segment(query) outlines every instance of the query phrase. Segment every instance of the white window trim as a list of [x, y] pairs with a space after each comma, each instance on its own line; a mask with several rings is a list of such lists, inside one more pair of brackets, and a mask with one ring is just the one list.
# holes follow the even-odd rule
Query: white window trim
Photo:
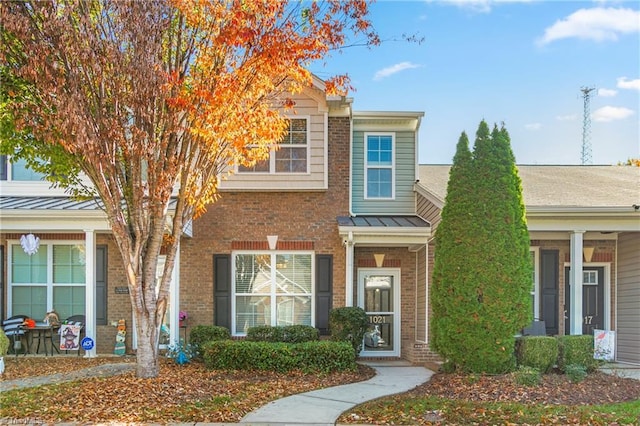
[[87, 287], [86, 278], [84, 283], [61, 283], [57, 284], [53, 282], [53, 246], [58, 245], [86, 245], [85, 240], [40, 240], [40, 247], [47, 246], [47, 281], [44, 283], [14, 283], [12, 280], [12, 245], [20, 246], [19, 240], [7, 240], [7, 281], [8, 285], [7, 292], [7, 318], [17, 313], [12, 313], [12, 295], [14, 287], [33, 287], [35, 286], [46, 287], [47, 297], [47, 313], [53, 309], [53, 290], [55, 286], [76, 287]]
[[534, 267], [533, 273], [534, 279], [533, 293], [534, 299], [534, 320], [540, 320], [540, 290], [539, 267], [540, 269], [539, 263], [540, 247], [536, 246], [537, 247], [530, 247], [529, 251], [534, 254], [534, 259], [533, 263]]
[[[377, 200], [386, 201], [395, 199], [396, 179], [396, 132], [364, 132], [363, 148], [364, 166], [363, 172], [364, 198], [366, 200]], [[391, 192], [391, 197], [370, 197], [368, 194], [368, 181], [367, 179], [369, 166], [368, 163], [368, 136], [391, 136], [392, 142], [392, 163], [390, 167], [376, 165], [375, 168], [390, 168], [392, 173]]]
[[[232, 264], [231, 275], [231, 288], [232, 297], [231, 310], [231, 332], [232, 336], [246, 336], [246, 333], [242, 333], [236, 332], [237, 327], [236, 320], [236, 299], [237, 295], [236, 290], [236, 255], [268, 255], [272, 256], [279, 255], [287, 255], [291, 254], [298, 255], [309, 255], [311, 258], [311, 290], [310, 294], [311, 300], [311, 325], [314, 326], [315, 322], [315, 302], [316, 298], [315, 289], [316, 285], [315, 280], [315, 256], [313, 251], [295, 250], [238, 250], [231, 253]], [[271, 325], [277, 324], [277, 309], [272, 309], [271, 314]], [[269, 297], [273, 300], [278, 296], [273, 285], [270, 291]]]
[[[276, 172], [276, 149], [271, 149], [269, 156], [269, 171], [264, 172], [260, 171], [241, 171], [239, 166], [235, 165], [235, 170], [236, 174], [246, 176], [251, 176], [255, 175], [262, 176], [305, 175], [310, 174], [311, 148], [311, 135], [310, 129], [311, 115], [284, 115], [288, 119], [304, 119], [306, 123], [306, 143], [304, 146], [306, 149], [306, 171], [302, 172]], [[292, 146], [287, 145], [287, 147], [297, 147], [302, 148], [302, 145]]]

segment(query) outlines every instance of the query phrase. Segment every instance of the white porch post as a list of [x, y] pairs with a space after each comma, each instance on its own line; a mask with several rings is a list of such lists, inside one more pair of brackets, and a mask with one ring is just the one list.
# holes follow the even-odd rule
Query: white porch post
[[353, 237], [351, 232], [349, 232], [349, 237], [345, 240], [346, 252], [346, 259], [345, 290], [345, 306], [349, 307], [354, 306], [353, 283], [354, 250]]
[[583, 318], [582, 305], [583, 267], [583, 237], [584, 231], [575, 231], [571, 234], [570, 245], [570, 318], [570, 335], [582, 335], [582, 316]]
[[[178, 243], [178, 248], [177, 248], [170, 286], [170, 325], [170, 340], [169, 345], [180, 341], [179, 315], [180, 307], [180, 301], [179, 297], [180, 291], [180, 243]], [[187, 339], [185, 338], [185, 344]]]
[[94, 348], [85, 352], [85, 357], [89, 358], [96, 357], [96, 307], [95, 278], [95, 259], [96, 253], [95, 234], [95, 230], [85, 230], [85, 249], [86, 253], [85, 274], [86, 278], [85, 293], [85, 336], [94, 340]]

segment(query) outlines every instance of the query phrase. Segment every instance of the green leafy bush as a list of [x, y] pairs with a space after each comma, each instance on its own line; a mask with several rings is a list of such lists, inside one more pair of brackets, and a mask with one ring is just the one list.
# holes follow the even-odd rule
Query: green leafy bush
[[223, 327], [211, 325], [197, 325], [191, 329], [189, 343], [193, 346], [196, 351], [205, 343], [210, 341], [227, 340], [231, 338], [229, 329]]
[[581, 365], [577, 364], [568, 364], [565, 368], [565, 373], [568, 377], [572, 383], [578, 383], [584, 380], [587, 375], [587, 368]]
[[0, 329], [0, 357], [2, 357], [8, 353], [10, 342], [9, 338], [7, 337], [2, 329]]
[[315, 327], [303, 325], [293, 325], [291, 326], [262, 326], [250, 327], [247, 331], [246, 340], [252, 341], [273, 342], [295, 343], [299, 343], [319, 340], [319, 332]]
[[541, 374], [540, 370], [530, 366], [521, 366], [513, 373], [514, 380], [517, 384], [525, 386], [536, 386], [540, 384], [541, 378]]
[[572, 364], [584, 366], [588, 373], [596, 370], [602, 363], [600, 360], [594, 359], [594, 338], [590, 335], [571, 335], [567, 336], [558, 336], [558, 366], [560, 370], [566, 373], [566, 367]]
[[524, 336], [516, 339], [516, 356], [518, 365], [523, 366], [532, 367], [543, 373], [548, 373], [553, 367], [557, 361], [558, 355], [558, 339], [548, 336]]
[[368, 326], [368, 319], [365, 311], [359, 307], [341, 307], [330, 310], [329, 322], [331, 337], [332, 341], [350, 342], [357, 356], [362, 349], [364, 335]]
[[355, 356], [351, 345], [345, 342], [318, 341], [299, 343], [280, 343], [221, 340], [205, 343], [201, 349], [205, 365], [208, 369], [225, 370], [259, 370], [274, 371], [284, 373], [294, 370], [300, 370], [306, 373], [326, 373], [334, 371], [356, 370]]

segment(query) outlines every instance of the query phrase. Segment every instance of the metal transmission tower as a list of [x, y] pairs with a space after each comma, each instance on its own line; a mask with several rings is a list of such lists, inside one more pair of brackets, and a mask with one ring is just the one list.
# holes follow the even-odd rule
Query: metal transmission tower
[[583, 94], [583, 122], [582, 139], [581, 162], [582, 165], [592, 164], [591, 130], [590, 98], [591, 92], [595, 90], [595, 87], [582, 87], [581, 91]]

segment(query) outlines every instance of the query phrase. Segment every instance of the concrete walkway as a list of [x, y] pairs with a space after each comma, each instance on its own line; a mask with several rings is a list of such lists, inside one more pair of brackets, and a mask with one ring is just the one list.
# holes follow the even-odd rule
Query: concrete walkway
[[[376, 375], [367, 381], [322, 389], [283, 398], [269, 403], [245, 416], [240, 423], [257, 426], [278, 425], [294, 425], [317, 426], [333, 425], [342, 413], [361, 403], [382, 397], [407, 391], [429, 380], [434, 373], [423, 367], [414, 366], [404, 361], [366, 361], [362, 363], [376, 369]], [[5, 391], [76, 380], [87, 377], [105, 377], [121, 374], [135, 368], [135, 363], [116, 363], [101, 365], [67, 373], [5, 381], [0, 381], [0, 391]], [[218, 426], [229, 425], [228, 423], [195, 423], [199, 426]]]
[[362, 362], [375, 369], [377, 374], [372, 379], [362, 382], [327, 388], [290, 396], [269, 403], [245, 416], [240, 423], [255, 425], [334, 425], [339, 416], [344, 412], [359, 404], [385, 396], [401, 393], [412, 389], [428, 381], [434, 373], [423, 367], [414, 366], [402, 361], [388, 361], [386, 362]]

